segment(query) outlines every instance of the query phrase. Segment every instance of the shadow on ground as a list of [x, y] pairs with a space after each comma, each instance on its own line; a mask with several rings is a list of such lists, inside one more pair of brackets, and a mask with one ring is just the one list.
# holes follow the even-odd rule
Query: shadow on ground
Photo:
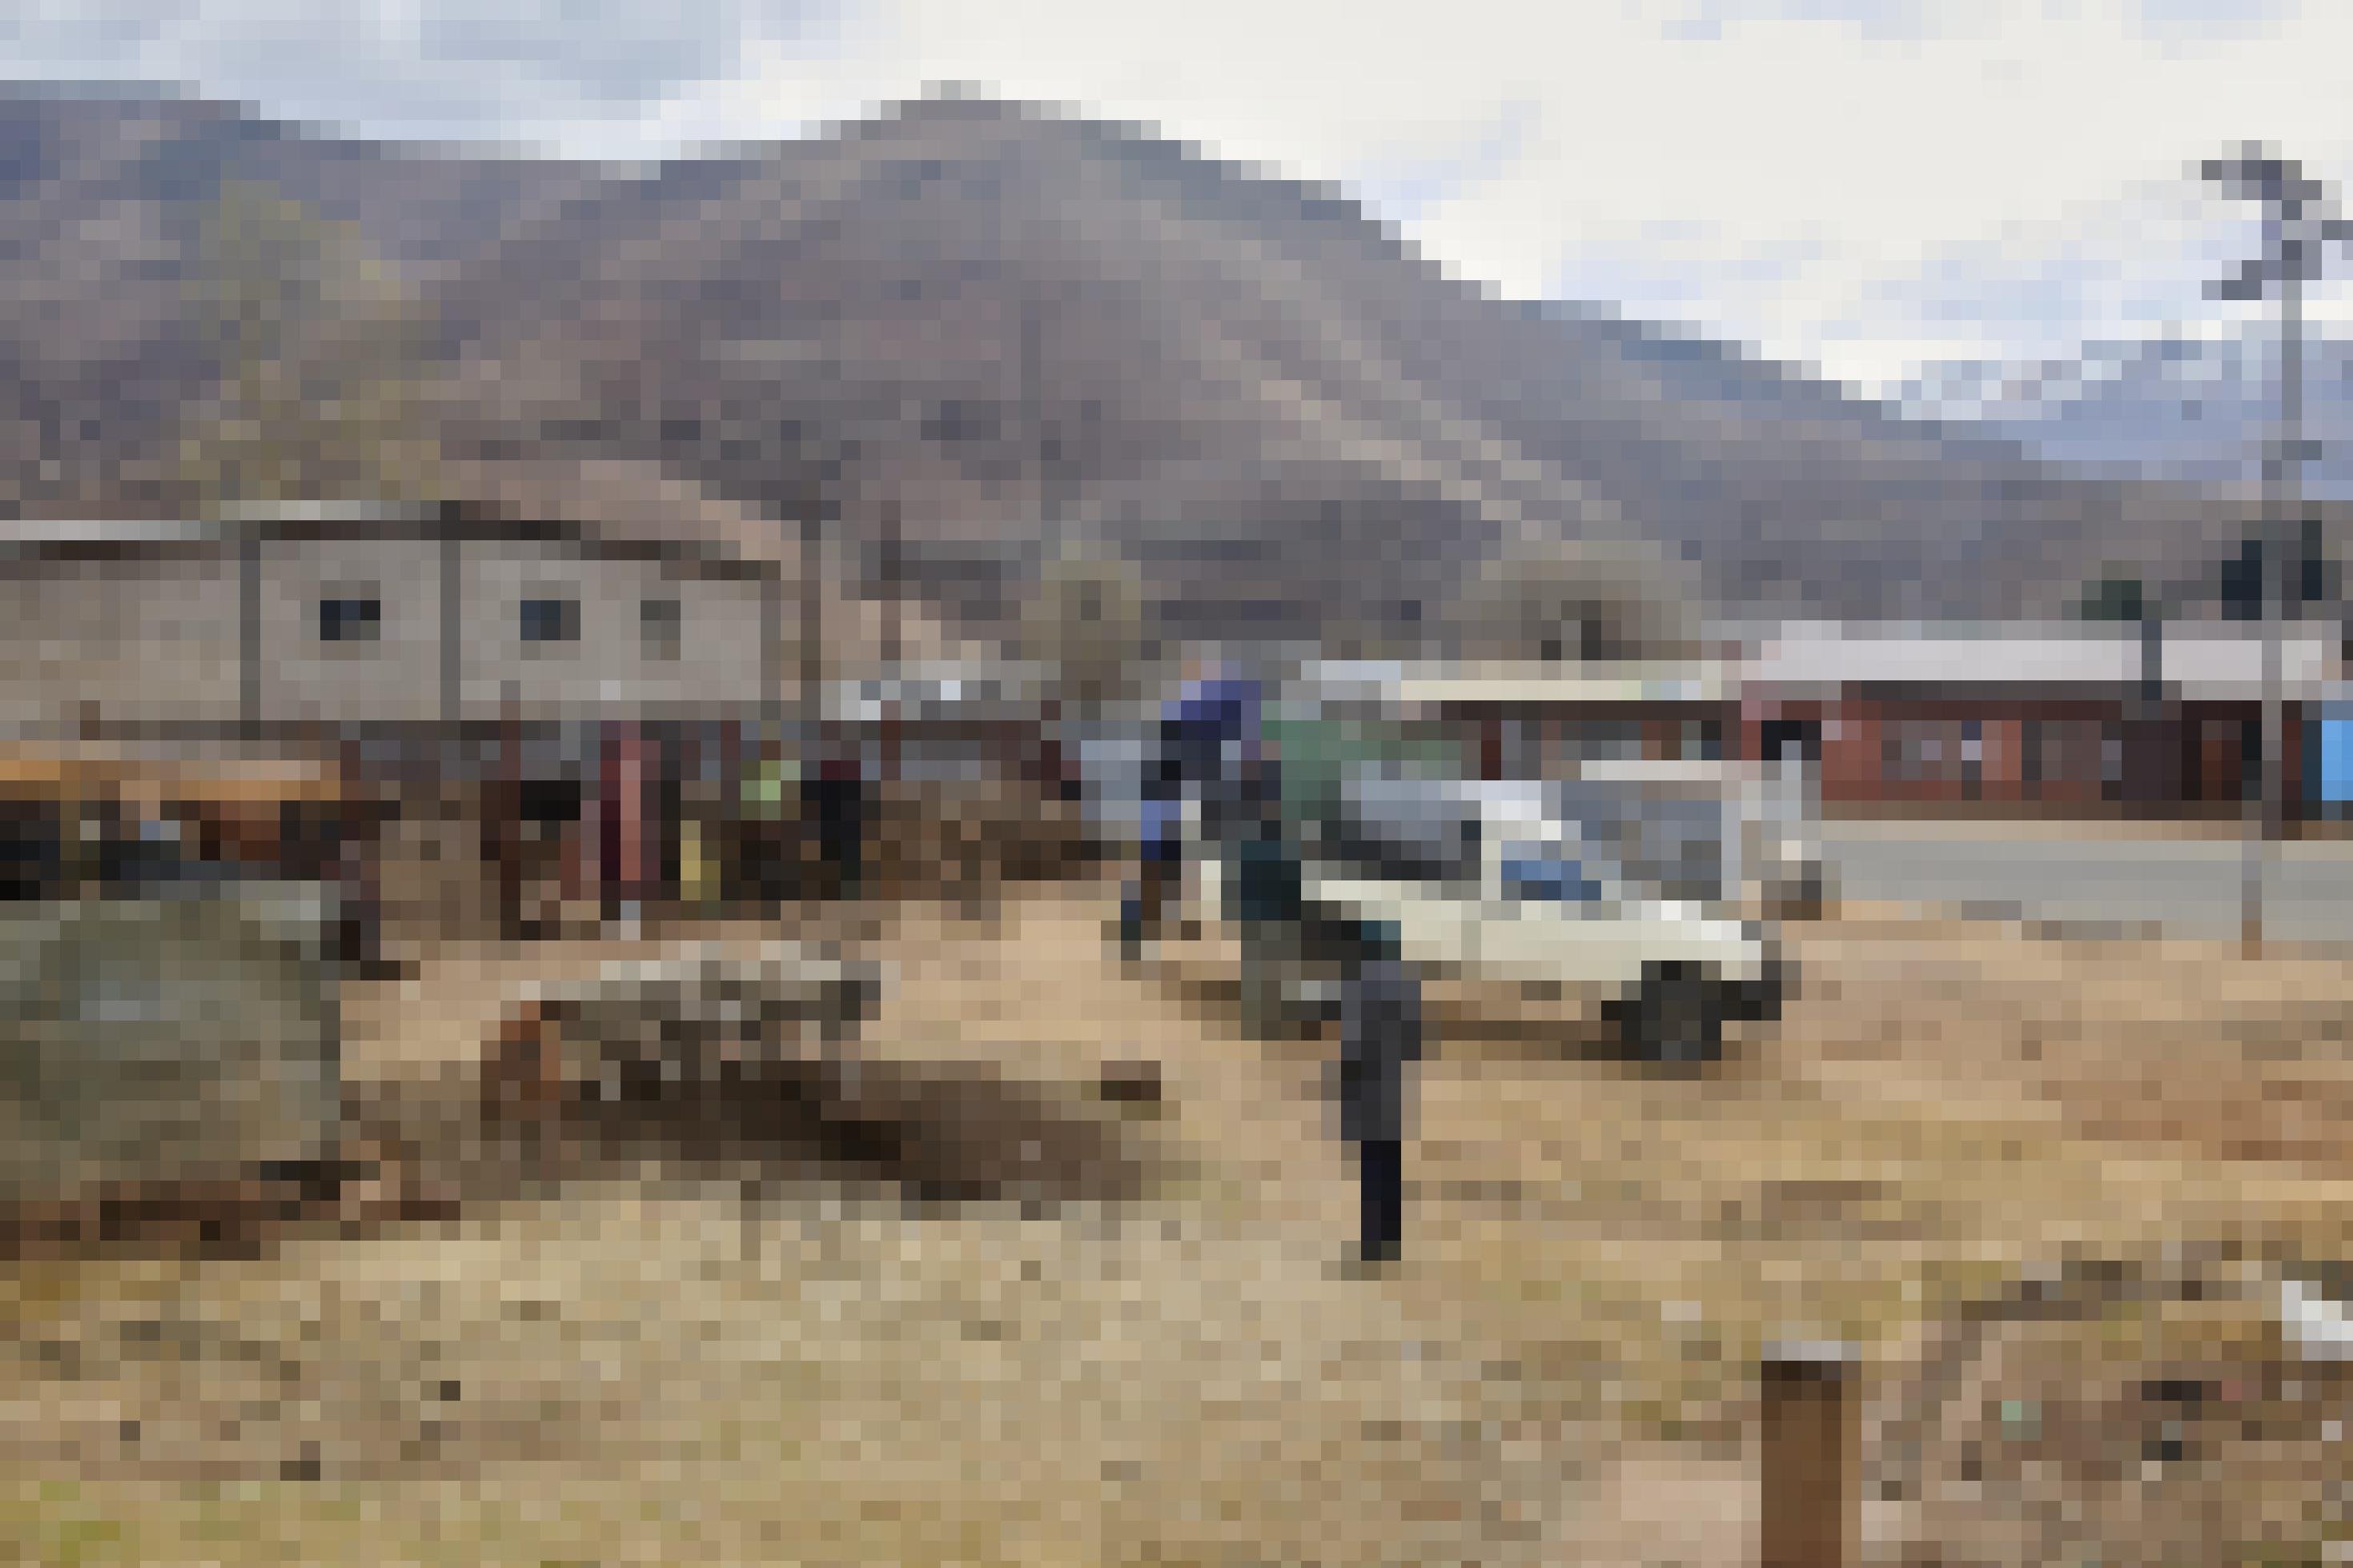
[[730, 1184], [773, 1195], [794, 1186], [828, 1185], [930, 1205], [1012, 1202], [1037, 1213], [1071, 1203], [1130, 1202], [1146, 1194], [1159, 1163], [1136, 1108], [1093, 1102], [1077, 1089], [1022, 1084], [966, 1064], [883, 1062], [837, 1057], [776, 1065], [704, 1084], [660, 1086], [610, 1101], [572, 1097], [530, 1119], [487, 1118], [474, 1075], [354, 1087], [346, 1094], [346, 1133], [340, 1159], [199, 1189], [112, 1193], [15, 1216], [0, 1232], [0, 1258], [160, 1254], [193, 1258], [256, 1258], [295, 1237], [338, 1235], [355, 1240], [400, 1224], [462, 1218], [487, 1208], [551, 1197], [575, 1183]]
[[443, 1103], [403, 1107], [402, 1121], [425, 1132], [418, 1150], [447, 1149], [454, 1122], [464, 1202], [509, 1194], [543, 1182], [627, 1175], [764, 1183], [831, 1182], [896, 1190], [913, 1200], [944, 1204], [1017, 1201], [1029, 1206], [1132, 1200], [1145, 1194], [1155, 1162], [1133, 1120], [1070, 1089], [1018, 1082], [971, 1065], [831, 1057], [775, 1064], [707, 1083], [640, 1086], [618, 1100], [573, 1098], [543, 1121], [482, 1121], [478, 1101], [450, 1095]]

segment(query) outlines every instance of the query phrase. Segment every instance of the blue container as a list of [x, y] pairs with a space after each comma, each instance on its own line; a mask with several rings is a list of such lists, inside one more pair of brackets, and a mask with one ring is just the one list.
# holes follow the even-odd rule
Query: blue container
[[2317, 797], [2322, 804], [2340, 806], [2353, 801], [2353, 714], [2325, 713], [2316, 722], [2318, 766], [2316, 773]]

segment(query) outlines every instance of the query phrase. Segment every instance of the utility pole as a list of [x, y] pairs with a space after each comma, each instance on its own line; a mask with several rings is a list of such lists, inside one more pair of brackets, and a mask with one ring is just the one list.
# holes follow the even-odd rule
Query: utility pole
[[2295, 596], [2291, 557], [2300, 532], [2301, 467], [2304, 458], [2302, 361], [2305, 285], [2318, 279], [2325, 247], [2353, 237], [2353, 227], [2330, 211], [2325, 188], [2298, 163], [2250, 143], [2232, 157], [2206, 160], [2200, 176], [2232, 198], [2255, 202], [2263, 208], [2264, 251], [2231, 278], [2209, 284], [2209, 293], [2224, 300], [2262, 300], [2277, 288], [2280, 365], [2276, 431], [2263, 452], [2261, 548], [2263, 584], [2262, 799], [2251, 812], [2242, 876], [2242, 942], [2252, 954], [2263, 942], [2265, 881], [2285, 824], [2285, 727], [2282, 687], [2282, 625]]
[[2284, 626], [2295, 604], [2293, 555], [2301, 500], [2303, 270], [2292, 266], [2282, 272], [2280, 300], [2280, 430], [2264, 466], [2266, 525], [2263, 550], [2267, 599], [2263, 647], [2263, 850], [2252, 926], [2242, 919], [2242, 938], [2259, 952], [2264, 935], [2263, 887], [2284, 835], [2286, 810], [2285, 718], [2282, 689]]

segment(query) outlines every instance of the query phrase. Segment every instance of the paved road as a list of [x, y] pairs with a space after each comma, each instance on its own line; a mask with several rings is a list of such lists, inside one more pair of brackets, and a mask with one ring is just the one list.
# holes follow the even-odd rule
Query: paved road
[[[2090, 924], [2150, 925], [2185, 938], [2230, 939], [2239, 934], [2244, 847], [2230, 837], [2069, 837], [2038, 829], [1912, 827], [1905, 824], [1830, 824], [1822, 829], [1825, 859], [1842, 896], [1857, 901], [1967, 906], [1993, 917]], [[2353, 942], [2353, 843], [2323, 842], [2278, 845], [2266, 884], [2267, 931], [2284, 941]]]

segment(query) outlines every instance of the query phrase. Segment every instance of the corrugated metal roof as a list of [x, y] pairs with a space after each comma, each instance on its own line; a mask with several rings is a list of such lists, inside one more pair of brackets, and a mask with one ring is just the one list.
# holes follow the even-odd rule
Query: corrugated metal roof
[[130, 544], [158, 544], [205, 542], [223, 536], [218, 524], [193, 519], [66, 519], [35, 518], [11, 520], [0, 525], [0, 545], [31, 548]]
[[1722, 664], [1630, 665], [1577, 667], [1376, 662], [1336, 662], [1311, 668], [1304, 684], [1322, 696], [1416, 704], [1527, 706], [1723, 700], [1733, 693], [1736, 670]]
[[1768, 638], [1745, 666], [1746, 679], [1778, 687], [1836, 687], [1852, 683], [1948, 685], [2028, 684], [2110, 685], [2136, 679], [2142, 666], [2138, 639], [2041, 635], [2003, 637], [1820, 634], [1810, 632]]

